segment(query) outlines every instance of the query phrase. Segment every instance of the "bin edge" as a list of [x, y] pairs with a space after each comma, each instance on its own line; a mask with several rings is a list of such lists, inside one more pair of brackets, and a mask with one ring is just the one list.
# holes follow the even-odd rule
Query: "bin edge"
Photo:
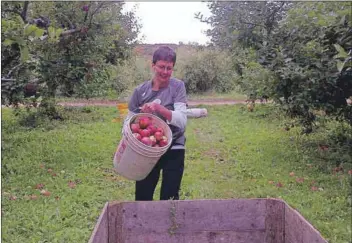
[[106, 215], [106, 216], [108, 220], [108, 204], [110, 203], [106, 202], [104, 205], [103, 210], [102, 208], [101, 213], [97, 221], [96, 220], [96, 224], [90, 237], [88, 243], [94, 243], [94, 241], [93, 241], [96, 234], [97, 233], [104, 216]]

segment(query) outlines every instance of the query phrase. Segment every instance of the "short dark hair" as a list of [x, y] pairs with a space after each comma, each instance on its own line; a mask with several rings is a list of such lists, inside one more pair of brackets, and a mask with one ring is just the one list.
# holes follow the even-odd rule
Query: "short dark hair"
[[176, 61], [176, 54], [174, 50], [167, 46], [161, 46], [154, 52], [153, 57], [153, 64], [156, 64], [156, 62], [162, 60], [162, 61], [173, 62], [173, 65], [175, 65]]

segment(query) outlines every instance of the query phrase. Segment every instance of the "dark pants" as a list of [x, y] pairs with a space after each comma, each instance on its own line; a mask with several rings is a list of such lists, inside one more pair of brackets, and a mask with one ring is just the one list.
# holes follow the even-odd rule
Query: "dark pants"
[[168, 150], [160, 159], [156, 165], [150, 173], [145, 179], [136, 182], [135, 195], [135, 201], [152, 201], [154, 192], [160, 176], [160, 172], [162, 169], [162, 180], [160, 196], [160, 200], [167, 200], [171, 199], [175, 200], [179, 200], [179, 191], [184, 169], [185, 151], [184, 149], [175, 150]]

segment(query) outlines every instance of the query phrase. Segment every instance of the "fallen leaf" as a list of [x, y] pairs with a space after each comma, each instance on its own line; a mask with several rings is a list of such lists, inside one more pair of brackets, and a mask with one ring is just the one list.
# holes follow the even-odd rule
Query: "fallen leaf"
[[31, 195], [30, 194], [29, 199], [34, 200], [35, 200], [39, 197], [36, 195]]
[[326, 145], [319, 145], [319, 149], [323, 151], [327, 151], [329, 147]]
[[283, 187], [283, 184], [280, 182], [279, 182], [275, 185], [278, 187]]
[[49, 191], [45, 190], [41, 190], [41, 192], [40, 193], [45, 196], [50, 196], [51, 194]]
[[304, 182], [304, 178], [296, 178], [296, 182], [299, 183], [303, 183]]
[[53, 171], [50, 167], [47, 171], [50, 173]]
[[274, 184], [274, 181], [269, 180], [271, 181], [267, 182], [270, 184]]
[[46, 166], [44, 164], [40, 164], [40, 168], [44, 168]]
[[11, 195], [9, 199], [12, 200], [16, 200], [18, 198], [15, 196]]
[[52, 176], [55, 177], [58, 175], [56, 173], [52, 173]]
[[342, 172], [343, 174], [343, 170], [344, 171], [342, 167], [335, 167], [333, 170], [333, 171], [339, 173], [337, 172]]
[[74, 188], [76, 187], [76, 183], [71, 181], [69, 181], [68, 184], [69, 187], [73, 189]]
[[55, 200], [59, 200], [60, 198], [61, 197], [57, 196], [56, 195]]
[[295, 175], [295, 173], [294, 172], [290, 172], [289, 174], [291, 177]]
[[35, 189], [43, 189], [45, 185], [41, 183], [39, 185], [38, 183], [35, 187]]
[[315, 186], [312, 186], [311, 189], [313, 191], [317, 191], [319, 189]]

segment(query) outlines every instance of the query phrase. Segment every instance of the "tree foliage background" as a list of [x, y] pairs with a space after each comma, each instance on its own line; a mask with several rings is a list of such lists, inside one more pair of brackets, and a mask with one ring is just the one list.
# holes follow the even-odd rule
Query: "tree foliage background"
[[233, 2], [213, 1], [207, 4], [213, 16], [206, 18], [199, 12], [195, 17], [211, 25], [207, 33], [214, 45], [230, 52], [235, 69], [240, 76], [236, 82], [251, 99], [256, 99], [262, 97], [269, 97], [291, 116], [301, 118], [300, 122], [305, 126], [305, 132], [311, 132], [316, 118], [314, 111], [319, 110], [334, 118], [345, 121], [352, 125], [352, 107], [345, 101], [352, 96], [352, 6], [352, 2], [301, 2], [297, 3], [283, 2]]
[[26, 102], [32, 102], [40, 97], [42, 107], [51, 107], [46, 111], [53, 110], [56, 96], [79, 97], [89, 98], [103, 95], [116, 85], [114, 79], [111, 75], [117, 64], [131, 56], [131, 50], [136, 42], [141, 27], [134, 12], [122, 12], [123, 2], [114, 1], [102, 2], [28, 2], [10, 2], [2, 1], [2, 8], [1, 12], [2, 18], [2, 68], [1, 72], [2, 82], [2, 104], [10, 104], [15, 105]]

